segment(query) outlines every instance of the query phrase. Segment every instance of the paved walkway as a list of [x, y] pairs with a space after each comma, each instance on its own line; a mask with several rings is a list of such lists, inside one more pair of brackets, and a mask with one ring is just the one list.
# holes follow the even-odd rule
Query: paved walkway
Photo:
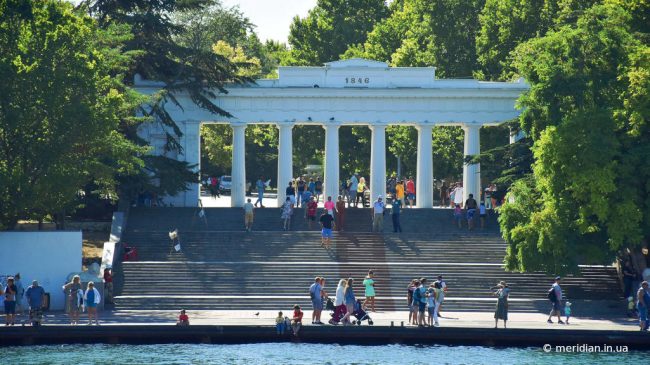
[[[508, 328], [529, 329], [615, 330], [638, 331], [638, 325], [636, 320], [623, 317], [614, 319], [577, 317], [571, 319], [569, 325], [547, 324], [547, 315], [539, 313], [509, 313]], [[277, 315], [277, 311], [252, 311], [187, 311], [191, 324], [200, 325], [240, 325], [261, 326], [274, 325], [274, 319]], [[143, 324], [156, 325], [174, 325], [178, 314], [167, 311], [139, 311], [108, 311], [100, 312], [100, 322], [104, 325], [139, 325]], [[493, 312], [444, 312], [440, 322], [441, 327], [482, 328], [494, 328]], [[390, 326], [392, 321], [396, 327], [401, 325], [402, 320], [407, 327], [408, 312], [369, 312], [375, 326]], [[68, 324], [68, 316], [61, 312], [47, 313], [44, 325], [60, 324]], [[304, 324], [311, 326], [311, 310], [304, 310]], [[329, 311], [324, 311], [321, 320], [325, 322], [330, 319]], [[291, 317], [292, 309], [288, 309], [282, 314]], [[81, 323], [85, 325], [85, 312], [82, 317]], [[501, 320], [498, 327], [502, 327]]]

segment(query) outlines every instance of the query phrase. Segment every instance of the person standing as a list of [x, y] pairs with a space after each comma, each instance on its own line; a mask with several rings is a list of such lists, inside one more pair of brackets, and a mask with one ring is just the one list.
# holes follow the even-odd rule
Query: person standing
[[290, 230], [290, 225], [291, 217], [293, 213], [293, 205], [290, 197], [286, 197], [285, 203], [283, 205], [281, 209], [281, 218], [283, 221], [283, 230], [286, 231]]
[[624, 262], [622, 271], [623, 275], [624, 289], [624, 297], [627, 298], [632, 296], [633, 288], [633, 281], [637, 278], [637, 274], [633, 267], [629, 258], [626, 258]]
[[354, 205], [356, 208], [357, 192], [359, 181], [357, 177], [359, 173], [354, 173], [352, 177], [350, 179], [349, 188], [348, 207], [350, 208], [354, 202]]
[[374, 275], [373, 270], [369, 270], [368, 273], [363, 282], [365, 289], [365, 296], [366, 298], [363, 304], [363, 307], [366, 307], [367, 303], [369, 303], [371, 308], [371, 312], [375, 312], [375, 288]]
[[637, 292], [637, 308], [639, 315], [639, 325], [641, 331], [647, 331], [649, 327], [648, 314], [648, 306], [650, 306], [650, 295], [648, 292], [648, 281], [643, 281], [640, 287]]
[[406, 184], [406, 196], [408, 200], [409, 203], [409, 207], [412, 208], [416, 197], [415, 183], [411, 177], [409, 177]]
[[344, 230], [345, 216], [346, 208], [346, 204], [344, 199], [343, 196], [339, 196], [337, 201], [336, 204], [336, 228], [339, 232]]
[[344, 179], [342, 179], [340, 189], [340, 196], [344, 197], [342, 198], [344, 199], [348, 199], [349, 201], [349, 181], [347, 181]]
[[469, 196], [465, 203], [466, 211], [466, 216], [468, 224], [468, 230], [472, 230], [474, 225], [474, 216], [476, 212], [477, 207], [477, 203], [475, 199], [473, 198], [473, 194], [469, 194]]
[[246, 203], [245, 203], [243, 207], [244, 213], [244, 218], [245, 228], [247, 232], [251, 232], [252, 231], [252, 227], [254, 220], [254, 206], [251, 202], [251, 198], [248, 198]]
[[497, 302], [494, 315], [495, 323], [495, 328], [497, 328], [499, 319], [503, 320], [504, 328], [506, 328], [506, 323], [508, 319], [508, 299], [510, 291], [508, 286], [505, 281], [500, 281], [497, 286], [497, 290], [492, 294], [497, 297]]
[[415, 288], [413, 292], [413, 305], [417, 310], [417, 326], [421, 327], [425, 326], [425, 317], [426, 301], [425, 286], [426, 280], [416, 280], [414, 284]]
[[333, 217], [334, 217], [335, 204], [332, 200], [332, 197], [328, 195], [327, 199], [328, 200], [324, 202], [324, 207], [325, 211]]
[[412, 279], [407, 288], [407, 306], [409, 310], [409, 319], [408, 323], [414, 325], [418, 324], [417, 323], [417, 309], [414, 307], [413, 294], [416, 287], [415, 285], [416, 279]]
[[306, 183], [302, 176], [300, 176], [297, 181], [297, 207], [303, 206], [305, 204], [304, 197], [304, 193], [306, 189]]
[[86, 292], [84, 294], [84, 302], [87, 309], [89, 322], [88, 321], [88, 325], [92, 325], [93, 317], [96, 325], [99, 325], [98, 318], [97, 310], [97, 306], [101, 301], [101, 297], [99, 291], [94, 287], [94, 283], [92, 281], [88, 283]]
[[449, 191], [446, 181], [442, 180], [442, 185], [440, 188], [440, 200], [441, 204], [440, 205], [441, 207], [445, 207], [448, 205]]
[[17, 290], [16, 297], [16, 308], [17, 314], [22, 315], [24, 311], [23, 304], [23, 298], [25, 291], [24, 287], [21, 280], [21, 276], [19, 272], [14, 277]]
[[264, 177], [263, 176], [259, 176], [259, 178], [256, 183], [257, 193], [258, 191], [258, 197], [254, 205], [256, 208], [258, 203], [259, 203], [261, 208], [264, 208], [263, 203], [263, 199], [265, 187]]
[[394, 233], [401, 233], [402, 231], [400, 220], [401, 202], [400, 200], [395, 200], [392, 205], [391, 212]]
[[373, 221], [372, 232], [383, 232], [383, 217], [385, 205], [382, 199], [381, 194], [373, 204], [372, 211], [373, 217]]
[[365, 207], [366, 203], [365, 196], [366, 184], [365, 179], [364, 177], [360, 177], [359, 182], [357, 185], [357, 193], [355, 203], [355, 209], [357, 206], [360, 199], [362, 202], [362, 208]]
[[320, 277], [316, 277], [313, 284], [310, 286], [309, 290], [310, 298], [312, 302], [313, 311], [312, 314], [312, 324], [324, 324], [320, 321], [320, 317], [323, 307], [321, 292], [322, 292], [321, 279]]
[[433, 284], [438, 283], [439, 286], [441, 290], [439, 294], [439, 299], [437, 307], [438, 307], [436, 312], [439, 317], [440, 313], [444, 299], [448, 290], [448, 288], [445, 281], [443, 280], [443, 276], [439, 275], [435, 283]]
[[8, 277], [7, 284], [4, 289], [4, 308], [6, 319], [6, 326], [14, 326], [15, 322], [16, 310], [16, 305], [17, 287], [15, 283], [14, 277]]
[[352, 278], [348, 278], [346, 284], [344, 291], [344, 302], [347, 308], [347, 312], [341, 320], [342, 323], [346, 324], [350, 324], [350, 318], [354, 312], [355, 302], [356, 304], [356, 299], [354, 294], [353, 285], [354, 280]]
[[105, 267], [103, 276], [104, 278], [104, 286], [105, 302], [109, 304], [114, 304], [113, 299], [113, 282], [112, 269], [110, 268], [106, 268]]
[[439, 327], [439, 315], [440, 307], [444, 293], [440, 282], [436, 281], [433, 285], [434, 290], [434, 310], [433, 314], [434, 318], [434, 325], [435, 327]]
[[322, 191], [323, 185], [320, 177], [317, 177], [317, 181], [316, 179], [314, 190], [315, 189], [316, 202], [318, 203], [320, 200], [320, 196], [322, 195]]
[[453, 200], [454, 204], [460, 205], [462, 209], [463, 207], [463, 198], [464, 190], [462, 184], [463, 183], [457, 183], [456, 187], [454, 190], [454, 198]]
[[404, 184], [403, 180], [401, 180], [396, 184], [395, 191], [395, 199], [400, 202], [400, 205], [404, 204], [405, 191]]
[[313, 223], [316, 219], [317, 209], [317, 204], [313, 196], [311, 196], [307, 204], [306, 214], [306, 218], [308, 221], [308, 229], [312, 230], [312, 221]]
[[33, 326], [38, 326], [41, 324], [42, 314], [42, 310], [43, 304], [45, 300], [45, 292], [43, 288], [39, 286], [38, 280], [33, 280], [32, 284], [27, 290], [25, 294], [28, 302], [30, 312], [30, 320]]
[[558, 320], [558, 324], [565, 324], [561, 319], [562, 297], [562, 291], [560, 285], [561, 276], [557, 276], [554, 283], [549, 291], [548, 297], [552, 304], [552, 308], [549, 315], [547, 322], [549, 323], [553, 323], [552, 316], [556, 315]]
[[67, 298], [66, 303], [66, 308], [68, 312], [70, 319], [70, 325], [77, 325], [79, 321], [79, 315], [82, 309], [83, 299], [83, 292], [81, 284], [79, 275], [75, 275], [70, 283], [65, 284], [62, 288], [65, 293]]
[[308, 190], [308, 191], [312, 194], [310, 195], [315, 197], [315, 183], [312, 177], [309, 179]]
[[484, 202], [481, 202], [479, 208], [480, 219], [480, 223], [481, 229], [484, 229], [485, 227], [485, 223], [487, 214], [486, 207]]
[[491, 194], [492, 196], [491, 184], [489, 184], [484, 190], [484, 200], [486, 208], [487, 209], [492, 209], [492, 205]]
[[322, 241], [321, 246], [329, 250], [330, 246], [332, 235], [332, 224], [334, 219], [326, 210], [319, 219], [321, 225], [322, 231]]

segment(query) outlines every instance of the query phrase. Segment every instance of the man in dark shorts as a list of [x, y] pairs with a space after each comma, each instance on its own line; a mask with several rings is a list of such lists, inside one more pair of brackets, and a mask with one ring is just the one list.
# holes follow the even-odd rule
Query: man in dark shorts
[[319, 220], [322, 227], [322, 242], [321, 246], [326, 248], [330, 248], [330, 244], [332, 235], [332, 230], [333, 226], [332, 225], [334, 219], [326, 210], [321, 216]]
[[476, 212], [477, 207], [477, 203], [475, 199], [473, 198], [473, 194], [469, 194], [469, 196], [465, 203], [466, 211], [467, 215], [468, 229], [471, 230], [473, 229], [474, 221], [474, 216]]
[[310, 298], [312, 302], [313, 309], [312, 318], [312, 324], [323, 324], [320, 319], [321, 311], [323, 310], [322, 295], [321, 277], [316, 277], [313, 284], [310, 286], [309, 290]]
[[37, 326], [41, 325], [43, 315], [42, 312], [42, 308], [45, 298], [45, 292], [43, 288], [39, 286], [38, 281], [34, 280], [31, 285], [27, 290], [25, 294], [30, 308], [30, 320], [33, 326]]
[[312, 229], [312, 224], [316, 219], [317, 208], [317, 204], [313, 196], [312, 196], [307, 204], [306, 214], [306, 218], [308, 221], [308, 229]]

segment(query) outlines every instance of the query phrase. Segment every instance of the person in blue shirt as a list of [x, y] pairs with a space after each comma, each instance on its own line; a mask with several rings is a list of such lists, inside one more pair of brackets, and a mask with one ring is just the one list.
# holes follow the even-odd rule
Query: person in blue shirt
[[45, 300], [45, 292], [43, 288], [39, 286], [38, 281], [34, 280], [31, 285], [27, 290], [25, 294], [30, 308], [30, 320], [32, 321], [32, 325], [36, 326], [40, 325], [42, 317], [42, 310], [43, 304]]

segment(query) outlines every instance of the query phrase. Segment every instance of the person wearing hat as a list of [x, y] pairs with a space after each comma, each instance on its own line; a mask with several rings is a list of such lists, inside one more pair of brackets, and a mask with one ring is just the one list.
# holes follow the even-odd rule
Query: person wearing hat
[[558, 324], [565, 324], [561, 319], [562, 297], [562, 292], [559, 282], [560, 284], [561, 277], [557, 276], [554, 283], [549, 291], [549, 299], [552, 303], [552, 308], [549, 315], [547, 322], [549, 323], [553, 323], [552, 318], [555, 314], [558, 320]]
[[496, 285], [497, 290], [492, 294], [497, 297], [497, 303], [494, 315], [495, 323], [495, 328], [497, 328], [499, 319], [502, 319], [504, 324], [504, 328], [506, 328], [506, 324], [508, 317], [508, 298], [510, 290], [508, 286], [505, 281], [501, 281]]
[[384, 202], [382, 201], [382, 197], [380, 194], [377, 199], [373, 204], [372, 210], [373, 216], [373, 223], [372, 232], [383, 232], [383, 217], [385, 206]]

